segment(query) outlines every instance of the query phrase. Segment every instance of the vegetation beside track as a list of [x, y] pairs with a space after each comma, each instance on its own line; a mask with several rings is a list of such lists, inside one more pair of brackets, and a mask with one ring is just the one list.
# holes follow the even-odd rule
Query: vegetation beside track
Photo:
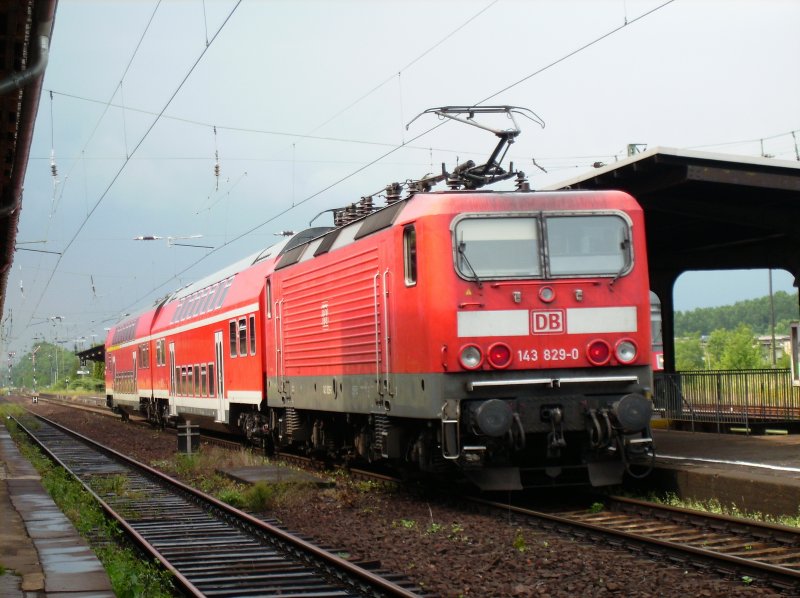
[[727, 506], [714, 499], [705, 501], [682, 498], [671, 492], [661, 494], [650, 492], [643, 495], [635, 493], [621, 493], [626, 497], [658, 504], [702, 512], [724, 515], [737, 518], [782, 525], [790, 527], [800, 527], [800, 506], [798, 506], [798, 514], [792, 515], [775, 516], [758, 512], [743, 511], [735, 505]]
[[176, 596], [169, 574], [154, 564], [142, 559], [142, 555], [127, 541], [116, 523], [107, 519], [92, 495], [75, 479], [48, 459], [28, 438], [8, 416], [22, 416], [26, 412], [18, 405], [0, 405], [0, 414], [24, 457], [31, 462], [41, 477], [42, 484], [57, 505], [66, 515], [96, 554], [108, 573], [116, 596], [145, 596], [159, 598]]

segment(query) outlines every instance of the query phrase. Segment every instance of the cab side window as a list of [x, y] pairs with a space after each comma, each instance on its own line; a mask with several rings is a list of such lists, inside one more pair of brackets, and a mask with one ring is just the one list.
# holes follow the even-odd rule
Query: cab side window
[[405, 286], [414, 286], [417, 282], [417, 253], [416, 234], [415, 227], [412, 225], [405, 228], [403, 234], [404, 273]]

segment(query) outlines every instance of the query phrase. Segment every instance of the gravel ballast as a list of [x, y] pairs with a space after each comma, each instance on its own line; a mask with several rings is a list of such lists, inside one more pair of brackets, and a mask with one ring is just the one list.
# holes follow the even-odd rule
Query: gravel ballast
[[[779, 592], [747, 579], [725, 579], [713, 573], [653, 560], [628, 551], [581, 541], [557, 533], [534, 529], [495, 515], [475, 513], [398, 491], [367, 487], [362, 490], [351, 484], [349, 488], [318, 489], [275, 509], [269, 515], [281, 521], [286, 528], [304, 534], [354, 560], [379, 561], [383, 568], [403, 574], [433, 596], [518, 597], [569, 597], [598, 596], [653, 597], [658, 596], [703, 597], [778, 596]], [[170, 461], [176, 453], [176, 436], [99, 415], [41, 402], [27, 407], [151, 466]]]

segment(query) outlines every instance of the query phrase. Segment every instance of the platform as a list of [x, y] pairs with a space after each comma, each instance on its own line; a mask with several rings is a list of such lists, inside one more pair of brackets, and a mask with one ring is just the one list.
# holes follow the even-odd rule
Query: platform
[[51, 598], [82, 597], [103, 598], [115, 596], [108, 575], [94, 553], [43, 488], [40, 477], [30, 462], [21, 455], [3, 422], [0, 426], [0, 564], [7, 570], [0, 578], [0, 596], [11, 598], [22, 597], [46, 597]]
[[798, 516], [800, 503], [800, 435], [746, 435], [691, 432], [653, 429], [653, 434], [656, 452], [656, 469], [641, 485], [656, 486], [675, 493], [681, 498], [701, 501], [718, 500], [722, 505], [735, 507], [744, 512], [756, 512], [776, 516], [783, 515]]

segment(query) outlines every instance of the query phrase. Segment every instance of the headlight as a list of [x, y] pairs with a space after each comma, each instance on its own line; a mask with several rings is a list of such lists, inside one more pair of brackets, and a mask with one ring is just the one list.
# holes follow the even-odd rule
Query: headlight
[[483, 361], [483, 355], [479, 347], [475, 345], [466, 345], [461, 350], [459, 358], [462, 367], [469, 370], [474, 370], [480, 367]]
[[555, 293], [552, 287], [547, 286], [539, 288], [538, 295], [541, 301], [545, 303], [551, 303], [555, 298]]
[[615, 347], [615, 354], [618, 361], [624, 364], [628, 364], [634, 361], [637, 356], [637, 346], [631, 339], [623, 339], [618, 342]]

